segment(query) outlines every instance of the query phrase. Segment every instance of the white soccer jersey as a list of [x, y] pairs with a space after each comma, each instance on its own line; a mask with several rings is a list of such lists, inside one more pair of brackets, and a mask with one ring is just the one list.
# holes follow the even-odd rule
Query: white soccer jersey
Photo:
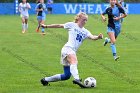
[[30, 9], [31, 7], [29, 3], [22, 4], [24, 3], [20, 3], [19, 6], [19, 10], [22, 16], [29, 16], [28, 10], [28, 6]]
[[88, 30], [83, 27], [84, 28], [80, 28], [77, 23], [72, 22], [68, 22], [64, 24], [64, 28], [68, 30], [68, 34], [69, 38], [68, 36], [68, 42], [63, 46], [70, 47], [75, 51], [77, 51], [77, 50], [80, 46], [82, 44], [83, 40], [90, 36], [91, 34]]

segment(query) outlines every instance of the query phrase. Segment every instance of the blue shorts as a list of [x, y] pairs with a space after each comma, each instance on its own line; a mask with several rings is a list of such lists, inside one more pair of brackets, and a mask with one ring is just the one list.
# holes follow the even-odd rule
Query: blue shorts
[[37, 20], [40, 21], [41, 20], [45, 20], [46, 18], [46, 16], [37, 16]]
[[120, 33], [121, 29], [121, 27], [115, 27], [115, 29], [111, 28], [113, 27], [108, 27], [107, 29], [107, 33], [110, 32], [114, 32], [116, 38]]

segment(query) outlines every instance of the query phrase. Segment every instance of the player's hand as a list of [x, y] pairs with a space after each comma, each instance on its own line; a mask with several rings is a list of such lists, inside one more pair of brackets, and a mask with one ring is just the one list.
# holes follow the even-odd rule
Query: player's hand
[[107, 18], [104, 16], [102, 18], [103, 23], [104, 22], [105, 22]]
[[114, 17], [113, 19], [116, 21], [120, 20], [120, 17]]
[[101, 32], [98, 36], [98, 39], [103, 39], [103, 34]]
[[43, 11], [43, 8], [42, 8], [40, 9], [39, 10], [39, 11]]

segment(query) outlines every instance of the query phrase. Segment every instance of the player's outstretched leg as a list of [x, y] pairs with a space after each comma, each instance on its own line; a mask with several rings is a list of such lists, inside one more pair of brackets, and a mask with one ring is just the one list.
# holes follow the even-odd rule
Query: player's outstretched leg
[[67, 80], [71, 77], [70, 68], [70, 66], [66, 66], [62, 67], [64, 68], [64, 74], [58, 74], [48, 77], [44, 77], [46, 78], [41, 79], [41, 83], [44, 87], [45, 86], [49, 85], [49, 82], [54, 82]]

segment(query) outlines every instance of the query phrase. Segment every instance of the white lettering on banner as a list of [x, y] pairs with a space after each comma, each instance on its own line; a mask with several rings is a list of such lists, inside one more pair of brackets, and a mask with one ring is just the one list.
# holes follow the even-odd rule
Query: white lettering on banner
[[75, 4], [73, 8], [72, 4], [64, 4], [65, 10], [66, 10], [66, 14], [72, 13], [76, 13], [77, 4]]
[[108, 4], [104, 4], [104, 5], [106, 8], [105, 9], [109, 7], [111, 5]]
[[89, 14], [93, 14], [95, 12], [93, 10], [94, 4], [89, 4], [88, 7], [88, 12]]
[[64, 4], [64, 9], [65, 7], [66, 14], [71, 14], [69, 13], [75, 14], [77, 12], [82, 11], [86, 12], [90, 14], [93, 14], [95, 10], [95, 14], [100, 13], [102, 13], [102, 9], [101, 4], [97, 4], [97, 7], [94, 7], [94, 4], [74, 4], [76, 5], [72, 4]]
[[[87, 12], [85, 13], [91, 14], [95, 14], [93, 13], [97, 14], [101, 14], [104, 10], [110, 6], [109, 4], [102, 4], [104, 5], [100, 4], [95, 4], [97, 5], [93, 4], [64, 4], [64, 9], [65, 7], [66, 14], [74, 14], [80, 11]], [[125, 10], [127, 14], [129, 11], [128, 12], [129, 8], [129, 6], [130, 5], [126, 4], [126, 9]]]
[[86, 4], [81, 5], [83, 4], [79, 4], [78, 7], [79, 7], [79, 11], [87, 12], [86, 11]]
[[97, 4], [97, 5], [96, 9], [95, 14], [99, 14], [97, 13], [101, 14], [102, 13], [102, 9], [101, 4]]

